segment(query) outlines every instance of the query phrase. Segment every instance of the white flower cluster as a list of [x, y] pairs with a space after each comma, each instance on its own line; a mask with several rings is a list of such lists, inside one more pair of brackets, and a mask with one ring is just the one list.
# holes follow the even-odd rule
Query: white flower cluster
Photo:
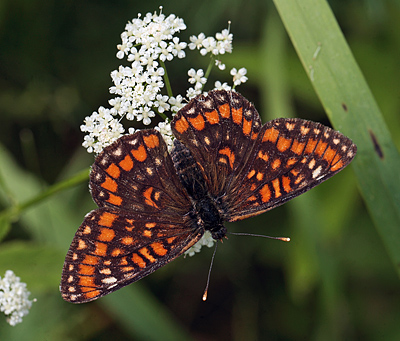
[[[125, 30], [121, 35], [122, 42], [118, 46], [117, 58], [121, 59], [126, 58], [130, 66], [121, 66], [110, 73], [114, 85], [109, 90], [115, 97], [109, 101], [110, 109], [101, 107], [84, 121], [81, 130], [87, 134], [82, 145], [90, 152], [98, 153], [125, 133], [125, 129], [121, 122], [123, 118], [129, 121], [140, 121], [145, 125], [149, 125], [157, 114], [164, 120], [156, 127], [163, 135], [170, 149], [173, 139], [170, 125], [171, 117], [190, 99], [202, 93], [211, 69], [214, 64], [221, 70], [225, 70], [225, 65], [215, 57], [232, 52], [232, 45], [233, 35], [226, 29], [212, 37], [206, 37], [202, 32], [197, 36], [190, 37], [190, 43], [181, 42], [176, 34], [186, 29], [184, 20], [172, 14], [168, 16], [161, 13], [147, 13], [142, 19], [141, 15], [126, 24]], [[211, 62], [206, 72], [192, 68], [188, 71], [189, 83], [194, 87], [189, 87], [186, 94], [186, 98], [180, 95], [173, 96], [165, 64], [175, 58], [186, 58], [185, 47], [194, 50], [199, 50], [201, 55], [211, 54]], [[216, 82], [214, 89], [231, 89], [247, 80], [245, 68], [238, 70], [232, 69], [231, 74], [234, 78], [232, 87], [226, 83]], [[127, 127], [130, 134], [134, 132], [133, 127]]]
[[0, 311], [4, 313], [7, 317], [7, 322], [12, 326], [14, 326], [22, 321], [22, 317], [28, 314], [32, 304], [36, 300], [30, 301], [28, 298], [30, 294], [26, 287], [26, 283], [21, 283], [20, 278], [15, 275], [13, 271], [7, 270], [3, 279], [0, 276]]
[[[216, 38], [212, 37], [205, 37], [204, 33], [200, 33], [199, 36], [191, 36], [190, 39], [189, 49], [193, 50], [196, 49], [200, 50], [200, 54], [204, 56], [209, 53], [211, 53], [216, 56], [221, 54], [230, 53], [232, 52], [232, 47], [233, 35], [229, 31], [229, 29], [225, 29], [220, 33], [216, 33]], [[215, 64], [217, 64], [221, 70], [225, 70], [225, 65], [219, 62]]]
[[202, 246], [206, 246], [210, 248], [214, 245], [215, 241], [212, 237], [211, 233], [207, 230], [199, 241], [185, 252], [184, 255], [187, 256], [187, 255], [191, 257], [192, 256], [201, 251]]

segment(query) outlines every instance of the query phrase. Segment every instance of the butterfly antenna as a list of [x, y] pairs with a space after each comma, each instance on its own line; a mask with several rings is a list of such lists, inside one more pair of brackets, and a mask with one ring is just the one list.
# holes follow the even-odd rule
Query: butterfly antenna
[[215, 248], [213, 253], [209, 270], [207, 278], [207, 281], [205, 289], [202, 297], [203, 301], [206, 301], [207, 299], [209, 283], [211, 271], [213, 264], [214, 259], [216, 252], [218, 243], [216, 243]]
[[246, 233], [242, 233], [228, 232], [229, 234], [243, 236], [249, 236], [260, 237], [272, 239], [279, 240], [287, 242], [291, 241], [290, 240], [290, 238], [286, 237], [275, 237], [264, 235], [254, 234]]

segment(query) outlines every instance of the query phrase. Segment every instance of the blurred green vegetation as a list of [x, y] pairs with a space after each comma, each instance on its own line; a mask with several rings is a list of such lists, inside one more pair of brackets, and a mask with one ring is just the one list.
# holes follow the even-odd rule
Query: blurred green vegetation
[[[0, 340], [105, 340], [109, 339], [156, 340], [176, 339], [239, 340], [353, 340], [396, 340], [400, 334], [400, 301], [399, 278], [358, 190], [353, 170], [349, 167], [325, 183], [285, 205], [263, 215], [227, 226], [229, 230], [292, 237], [290, 244], [258, 238], [232, 236], [218, 250], [211, 278], [208, 301], [201, 301], [212, 251], [207, 249], [192, 258], [180, 258], [143, 280], [92, 303], [76, 306], [63, 301], [58, 290], [63, 260], [73, 236], [86, 213], [94, 207], [85, 182], [53, 195], [43, 202], [24, 211], [22, 215], [0, 216], [0, 234], [7, 233], [0, 245], [0, 277], [8, 269], [14, 270], [37, 300], [22, 324], [11, 328], [0, 315]], [[107, 106], [111, 82], [109, 73], [120, 65], [114, 54], [126, 22], [141, 13], [158, 11], [159, 2], [105, 1], [89, 2], [67, 1], [4, 1], [0, 7], [0, 143], [0, 201], [2, 209], [27, 201], [48, 187], [87, 169], [94, 159], [80, 145], [83, 139], [79, 127], [84, 118], [101, 105]], [[202, 32], [210, 36], [226, 27], [229, 19], [234, 37], [234, 53], [225, 58], [228, 67], [247, 67], [249, 82], [237, 89], [256, 105], [264, 121], [277, 117], [294, 116], [329, 124], [328, 118], [290, 41], [272, 1], [208, 0], [196, 3], [178, 0], [164, 5], [163, 13], [174, 13], [184, 19], [188, 28], [180, 36], [187, 41], [190, 35]], [[331, 0], [330, 4], [347, 41], [381, 110], [396, 147], [400, 147], [400, 69], [398, 65], [400, 53], [400, 4], [389, 0]], [[174, 91], [183, 93], [187, 86], [187, 68], [206, 68], [209, 59], [193, 58], [175, 61], [167, 65]], [[350, 138], [353, 127], [341, 127]]]

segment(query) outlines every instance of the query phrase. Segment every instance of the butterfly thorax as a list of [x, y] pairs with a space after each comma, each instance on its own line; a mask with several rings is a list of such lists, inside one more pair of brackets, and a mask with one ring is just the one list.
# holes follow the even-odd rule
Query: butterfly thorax
[[209, 192], [202, 173], [198, 165], [188, 149], [175, 138], [174, 147], [171, 154], [177, 173], [192, 202], [193, 208], [192, 212], [190, 214], [198, 227], [211, 232], [213, 239], [220, 240], [226, 235], [226, 229], [223, 223], [223, 219], [218, 209], [218, 205], [215, 199], [210, 196]]

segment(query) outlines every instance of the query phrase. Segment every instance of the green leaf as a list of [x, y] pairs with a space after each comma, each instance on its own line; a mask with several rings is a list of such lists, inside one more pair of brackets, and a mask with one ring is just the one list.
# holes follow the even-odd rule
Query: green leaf
[[38, 245], [28, 242], [11, 242], [0, 244], [0, 276], [3, 276], [6, 270], [12, 270], [17, 276], [21, 278], [21, 281], [27, 283], [28, 289], [33, 293], [36, 291], [44, 291], [48, 290], [52, 291], [59, 286], [61, 271], [60, 263], [62, 265], [64, 258], [64, 253], [48, 246]]
[[3, 212], [3, 214], [0, 214], [0, 241], [3, 240], [8, 233], [11, 227], [10, 215]]
[[189, 338], [185, 331], [173, 318], [170, 312], [161, 304], [146, 290], [138, 283], [117, 291], [110, 295], [104, 297], [99, 300], [99, 303], [105, 306], [113, 315], [120, 325], [136, 339], [145, 340], [172, 340], [176, 341], [183, 340], [188, 340]]
[[400, 202], [400, 157], [373, 96], [356, 62], [326, 1], [320, 0], [273, 0], [294, 46], [316, 92], [326, 112], [335, 128], [352, 138], [358, 148], [358, 153], [352, 165], [357, 177], [361, 193], [389, 254], [400, 276]]

